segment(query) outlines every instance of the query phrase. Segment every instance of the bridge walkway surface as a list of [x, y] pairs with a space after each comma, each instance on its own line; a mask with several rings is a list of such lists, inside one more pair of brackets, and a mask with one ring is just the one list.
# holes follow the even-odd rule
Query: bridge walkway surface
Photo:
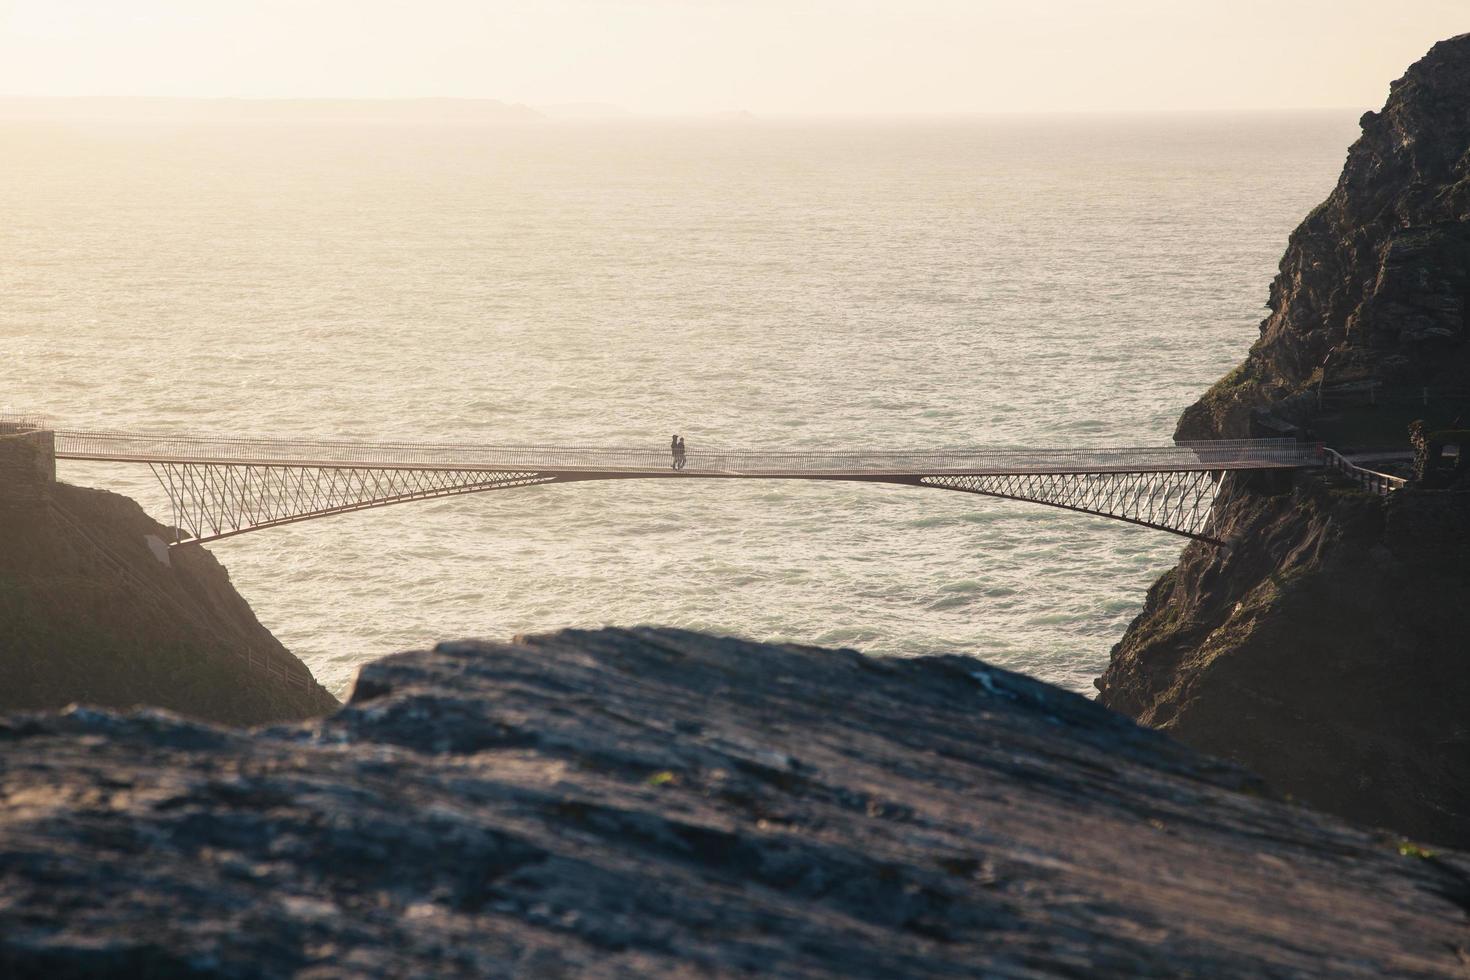
[[315, 466], [359, 465], [381, 468], [479, 470], [527, 469], [574, 473], [635, 473], [641, 476], [778, 478], [820, 475], [835, 477], [947, 472], [975, 474], [1217, 471], [1262, 468], [1294, 468], [1321, 463], [1318, 447], [1280, 439], [1183, 443], [1166, 447], [1054, 449], [1008, 448], [965, 448], [922, 450], [786, 450], [698, 449], [687, 454], [685, 467], [673, 472], [671, 451], [650, 449], [228, 438], [56, 429], [57, 458], [122, 462], [159, 462]]
[[611, 448], [221, 437], [212, 435], [49, 428], [57, 459], [148, 466], [169, 498], [176, 545], [205, 542], [265, 528], [374, 507], [440, 497], [546, 484], [639, 479], [786, 479], [862, 482], [949, 490], [1042, 504], [1130, 523], [1219, 544], [1210, 533], [1211, 506], [1221, 476], [1229, 472], [1298, 469], [1328, 465], [1330, 450], [1282, 439], [1203, 442], [1154, 447], [1042, 449], [1026, 447], [877, 450], [792, 449], [779, 451], [693, 447], [678, 466], [669, 449]]

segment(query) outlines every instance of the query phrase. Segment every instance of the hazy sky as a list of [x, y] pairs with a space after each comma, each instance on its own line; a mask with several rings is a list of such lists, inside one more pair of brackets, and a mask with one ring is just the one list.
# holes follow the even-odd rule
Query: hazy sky
[[1470, 0], [0, 0], [0, 95], [336, 96], [341, 97], [464, 96], [538, 104], [598, 101], [644, 112], [873, 113], [1125, 109], [1377, 107], [1390, 81], [1438, 39], [1470, 30]]

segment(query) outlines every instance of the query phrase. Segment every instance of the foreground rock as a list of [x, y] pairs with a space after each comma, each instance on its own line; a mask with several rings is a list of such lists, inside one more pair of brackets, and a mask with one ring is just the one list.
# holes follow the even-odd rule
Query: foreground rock
[[345, 708], [319, 723], [244, 734], [151, 714], [122, 717], [89, 710], [8, 719], [0, 732], [0, 973], [10, 976], [143, 975], [598, 975], [971, 976], [1299, 975], [1463, 977], [1470, 954], [1470, 865], [1461, 855], [1431, 855], [1262, 795], [1253, 779], [1063, 691], [959, 657], [878, 661], [849, 652], [759, 645], [670, 630], [602, 630], [398, 655], [365, 667]]
[[231, 585], [225, 569], [203, 548], [166, 549], [171, 533], [124, 496], [56, 483], [49, 440], [40, 434], [0, 433], [0, 691], [0, 710], [58, 708], [74, 702], [117, 707], [150, 705], [225, 724], [253, 725], [319, 716], [337, 707], [337, 701], [313, 679], [308, 669], [270, 634]]
[[[1260, 773], [1277, 789], [1365, 824], [1387, 826], [1417, 838], [1470, 848], [1470, 690], [1465, 603], [1470, 593], [1470, 493], [1412, 488], [1384, 500], [1342, 480], [1308, 475], [1289, 487], [1227, 478], [1215, 506], [1215, 532], [1232, 543], [1228, 550], [1192, 543], [1176, 568], [1157, 583], [1098, 683], [1104, 704]], [[1408, 421], [1425, 417], [1446, 430], [1430, 442], [1459, 444], [1457, 419], [1470, 413], [1470, 34], [1440, 43], [1395, 84], [1383, 112], [1367, 114], [1337, 187], [1294, 233], [1271, 292], [1271, 314], [1245, 363], [1183, 414], [1177, 435], [1190, 439], [1263, 435], [1295, 425], [1344, 448], [1393, 441], [1408, 449]], [[1424, 483], [1453, 487], [1453, 478]]]

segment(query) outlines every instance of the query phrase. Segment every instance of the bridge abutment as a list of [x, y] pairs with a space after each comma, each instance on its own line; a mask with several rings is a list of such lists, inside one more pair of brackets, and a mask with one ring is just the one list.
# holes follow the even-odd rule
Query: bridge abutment
[[1296, 470], [1256, 470], [1235, 472], [1231, 477], [1237, 487], [1258, 495], [1270, 497], [1280, 496], [1291, 492], [1296, 480]]
[[13, 423], [0, 423], [0, 507], [8, 508], [31, 507], [48, 499], [56, 479], [56, 455], [54, 432], [24, 428]]

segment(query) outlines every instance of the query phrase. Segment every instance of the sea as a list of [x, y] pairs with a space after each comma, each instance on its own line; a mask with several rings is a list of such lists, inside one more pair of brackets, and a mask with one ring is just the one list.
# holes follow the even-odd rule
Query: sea
[[[800, 450], [1167, 445], [1180, 410], [1240, 360], [1257, 335], [1269, 285], [1292, 228], [1331, 191], [1356, 128], [1356, 111], [1264, 114], [1037, 116], [869, 120], [634, 120], [553, 123], [0, 121], [0, 412], [44, 413], [56, 426], [378, 440], [665, 448], [676, 431], [690, 447]], [[765, 640], [861, 649], [877, 656], [967, 653], [1086, 694], [1156, 577], [1175, 563], [1184, 538], [1050, 508], [950, 492], [864, 484], [722, 481], [624, 481], [515, 489], [383, 508], [252, 533], [208, 544], [262, 621], [338, 695], [366, 660], [444, 640], [596, 626], [659, 624]], [[168, 502], [145, 469], [63, 462], [62, 479], [131, 495], [166, 522]]]

